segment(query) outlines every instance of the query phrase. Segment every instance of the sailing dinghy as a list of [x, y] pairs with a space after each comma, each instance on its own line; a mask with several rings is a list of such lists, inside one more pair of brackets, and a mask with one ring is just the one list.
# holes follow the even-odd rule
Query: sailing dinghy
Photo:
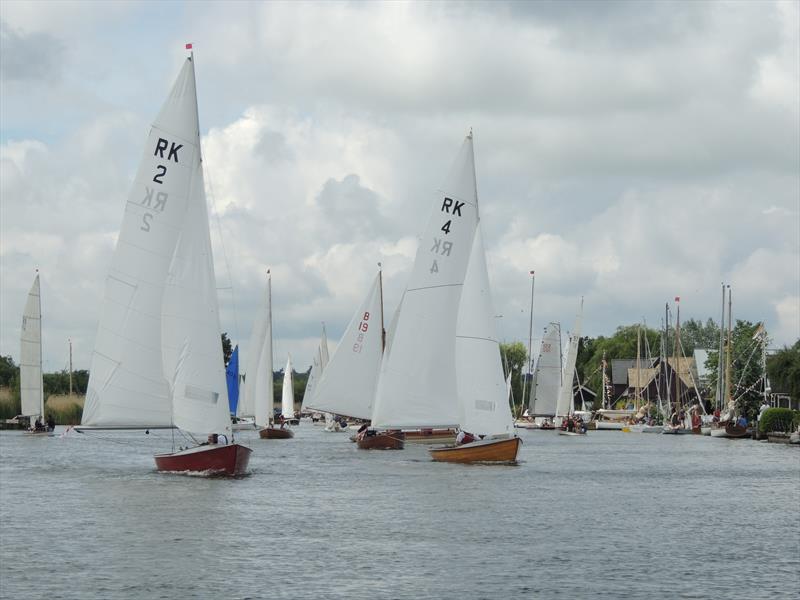
[[28, 295], [23, 314], [20, 341], [21, 345], [20, 378], [21, 416], [28, 417], [29, 427], [26, 433], [30, 435], [47, 435], [54, 430], [45, 423], [43, 387], [42, 362], [40, 277], [38, 271]]
[[262, 439], [289, 439], [295, 436], [286, 424], [295, 419], [294, 412], [294, 403], [293, 382], [291, 357], [289, 354], [284, 372], [282, 388], [282, 406], [280, 419], [281, 421], [280, 427], [276, 427], [272, 424], [260, 430], [259, 434]]
[[209, 442], [154, 456], [157, 470], [211, 474], [237, 475], [245, 473], [252, 450], [233, 442], [222, 352], [214, 270], [201, 158], [194, 61], [190, 54], [152, 127], [127, 204], [105, 287], [105, 295], [91, 362], [90, 376], [80, 431], [111, 429], [178, 429], [195, 441], [194, 435], [207, 435]]
[[[509, 394], [503, 367], [496, 327], [480, 220], [478, 219], [459, 305], [456, 333], [456, 386], [460, 412], [460, 429], [478, 439], [473, 442], [429, 449], [432, 459], [439, 462], [474, 463], [515, 463], [521, 442], [514, 434], [514, 425], [509, 403]], [[473, 197], [477, 213], [477, 194], [473, 190]]]

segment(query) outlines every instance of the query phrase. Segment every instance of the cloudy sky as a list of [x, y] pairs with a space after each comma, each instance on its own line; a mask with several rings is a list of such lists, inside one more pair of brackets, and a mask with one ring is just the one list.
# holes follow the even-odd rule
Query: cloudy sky
[[800, 337], [800, 14], [798, 2], [319, 3], [11, 2], [0, 3], [0, 283], [0, 353], [18, 358], [21, 311], [36, 268], [42, 270], [45, 369], [65, 367], [68, 337], [74, 340], [76, 368], [88, 368], [105, 279], [127, 195], [149, 127], [185, 57], [184, 42], [194, 42], [203, 146], [223, 328], [245, 347], [269, 266], [273, 273], [276, 367], [291, 350], [298, 370], [308, 366], [323, 320], [335, 342], [369, 286], [379, 260], [384, 264], [387, 312], [396, 307], [436, 191], [470, 126], [474, 129], [481, 212], [501, 338], [526, 339], [531, 268], [536, 270], [535, 331], [554, 319], [570, 330], [580, 296], [585, 296], [585, 334], [600, 335], [643, 318], [658, 327], [665, 302], [681, 295], [682, 318], [719, 318], [719, 282], [733, 285], [735, 317], [765, 321], [776, 346]]

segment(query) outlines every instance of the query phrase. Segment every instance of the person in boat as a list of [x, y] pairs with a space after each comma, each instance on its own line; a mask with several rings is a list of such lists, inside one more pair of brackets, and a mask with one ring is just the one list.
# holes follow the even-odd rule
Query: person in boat
[[361, 427], [357, 430], [356, 437], [357, 440], [362, 440], [366, 437], [368, 428], [368, 427], [366, 423], [361, 425]]
[[746, 428], [748, 423], [746, 418], [743, 414], [737, 419], [736, 424], [737, 426], [742, 428]]
[[40, 417], [37, 417], [37, 418], [34, 425], [34, 431], [39, 432], [46, 431], [46, 429], [44, 423], [42, 422]]
[[279, 417], [280, 428], [283, 429], [285, 428], [286, 421], [285, 417], [281, 414]]
[[580, 433], [586, 433], [587, 429], [587, 425], [579, 414], [576, 418], [576, 426]]
[[459, 431], [456, 437], [456, 445], [461, 445], [470, 443], [475, 441], [475, 436], [463, 430], [459, 430]]
[[52, 414], [47, 417], [47, 427], [48, 431], [54, 431], [55, 425], [55, 421], [52, 415]]
[[574, 420], [570, 417], [566, 417], [566, 430], [569, 432], [574, 432], [575, 428], [575, 424]]
[[720, 421], [720, 411], [718, 408], [713, 412], [712, 422], [717, 423]]

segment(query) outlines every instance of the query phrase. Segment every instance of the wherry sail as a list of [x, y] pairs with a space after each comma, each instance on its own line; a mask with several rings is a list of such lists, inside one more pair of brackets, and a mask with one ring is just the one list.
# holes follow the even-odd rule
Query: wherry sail
[[236, 443], [219, 443], [218, 434], [227, 442], [231, 439], [231, 425], [222, 352], [216, 289], [201, 160], [194, 62], [190, 54], [151, 129], [145, 149], [128, 201], [105, 287], [105, 296], [92, 358], [86, 400], [80, 430], [178, 428], [189, 434], [209, 434], [209, 443], [155, 457], [157, 469], [164, 471], [197, 471], [239, 474], [246, 470], [251, 450]]

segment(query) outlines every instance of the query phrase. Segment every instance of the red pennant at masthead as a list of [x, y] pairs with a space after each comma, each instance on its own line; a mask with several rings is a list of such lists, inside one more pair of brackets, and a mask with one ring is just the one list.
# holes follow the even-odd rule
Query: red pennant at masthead
[[187, 50], [191, 50], [192, 48], [192, 43], [186, 43], [185, 45], [185, 49]]

